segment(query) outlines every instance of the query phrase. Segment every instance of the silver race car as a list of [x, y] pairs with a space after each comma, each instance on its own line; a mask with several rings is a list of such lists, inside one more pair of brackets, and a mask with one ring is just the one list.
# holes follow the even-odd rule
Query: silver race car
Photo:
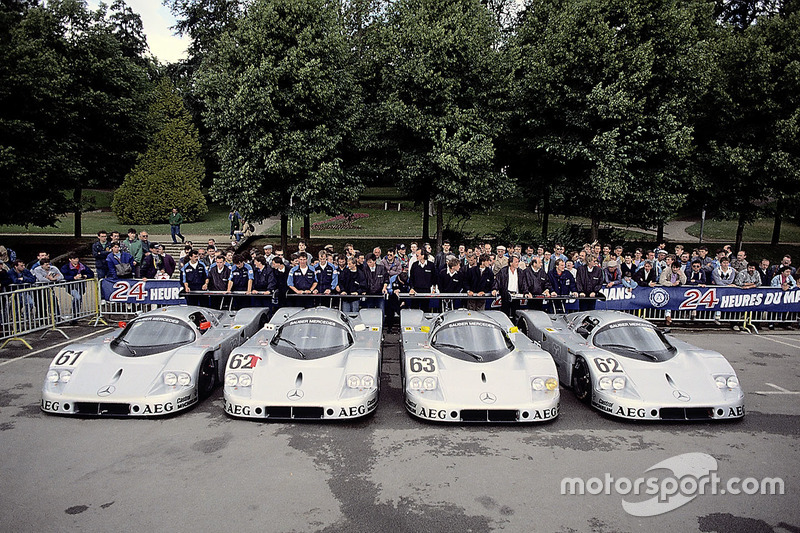
[[224, 411], [234, 417], [265, 419], [350, 419], [364, 416], [376, 410], [379, 392], [382, 349], [382, 311], [378, 309], [365, 309], [356, 314], [349, 315], [335, 309], [320, 307], [310, 309], [286, 307], [279, 309], [263, 329], [232, 353], [226, 369], [224, 391]]
[[222, 378], [229, 354], [268, 321], [267, 311], [262, 308], [250, 308], [231, 313], [192, 306], [171, 306], [144, 313], [113, 334], [91, 342], [70, 345], [59, 352], [51, 362], [42, 390], [41, 410], [50, 413], [74, 415], [146, 417], [171, 414], [188, 408], [210, 394]]
[[634, 420], [689, 420], [736, 419], [745, 416], [744, 395], [735, 371], [720, 353], [699, 348], [665, 335], [648, 321], [617, 311], [587, 311], [552, 317], [542, 311], [519, 311], [519, 328], [551, 354], [557, 366], [561, 383], [572, 388], [577, 398], [608, 415]]
[[471, 311], [460, 309], [438, 314], [424, 314], [419, 310], [402, 310], [401, 315], [401, 369], [406, 410], [413, 415], [422, 419], [447, 422], [502, 422], [519, 423], [551, 420], [557, 416], [560, 396], [555, 365], [550, 356], [517, 331], [507, 316], [499, 311]]

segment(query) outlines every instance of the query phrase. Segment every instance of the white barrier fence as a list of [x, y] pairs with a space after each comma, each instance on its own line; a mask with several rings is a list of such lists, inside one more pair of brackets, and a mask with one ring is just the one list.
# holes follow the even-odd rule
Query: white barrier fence
[[20, 288], [15, 286], [14, 290], [0, 293], [0, 340], [4, 341], [0, 349], [12, 340], [21, 342], [30, 348], [30, 346], [21, 336], [34, 332], [44, 330], [43, 336], [51, 331], [55, 331], [69, 338], [58, 326], [85, 318], [95, 318], [99, 316], [100, 302], [97, 279], [89, 279], [49, 284], [26, 285]]

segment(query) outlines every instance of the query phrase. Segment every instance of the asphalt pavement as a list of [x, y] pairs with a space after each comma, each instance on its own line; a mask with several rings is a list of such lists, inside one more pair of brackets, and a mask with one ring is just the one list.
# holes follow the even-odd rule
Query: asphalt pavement
[[[746, 393], [746, 418], [734, 423], [639, 423], [618, 421], [601, 415], [575, 400], [570, 390], [562, 390], [560, 416], [553, 422], [536, 425], [445, 425], [422, 422], [409, 416], [403, 407], [399, 371], [398, 334], [385, 337], [381, 396], [375, 416], [347, 423], [268, 423], [231, 419], [223, 413], [221, 388], [191, 411], [162, 420], [81, 419], [44, 415], [39, 408], [42, 382], [49, 363], [65, 340], [58, 334], [31, 335], [33, 351], [13, 343], [0, 352], [0, 531], [196, 531], [325, 532], [639, 531], [800, 532], [800, 415], [800, 332], [779, 331], [753, 335], [723, 331], [672, 331], [679, 339], [724, 353], [736, 370]], [[765, 478], [780, 478], [784, 494], [732, 494], [730, 489], [769, 488]], [[657, 495], [633, 494], [624, 482], [657, 477]], [[699, 493], [696, 482], [712, 473], [720, 479], [725, 494]], [[71, 338], [104, 334], [107, 329], [81, 326], [66, 329]], [[561, 494], [564, 478], [585, 482], [585, 494]], [[680, 482], [679, 496], [672, 495], [672, 481]]]

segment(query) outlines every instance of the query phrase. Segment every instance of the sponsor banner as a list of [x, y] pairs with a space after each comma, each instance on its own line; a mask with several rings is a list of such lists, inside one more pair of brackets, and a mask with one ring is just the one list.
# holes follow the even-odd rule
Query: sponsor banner
[[638, 287], [631, 290], [623, 287], [604, 288], [600, 291], [606, 296], [606, 301], [597, 301], [596, 308], [615, 310], [645, 309], [684, 310], [734, 312], [747, 311], [780, 312], [800, 312], [800, 290], [796, 289], [785, 291], [779, 288], [763, 288], [741, 289], [737, 287], [710, 286], [702, 287], [685, 287]]
[[186, 304], [185, 298], [179, 296], [182, 287], [178, 280], [142, 280], [130, 279], [114, 280], [102, 279], [101, 285], [102, 298], [107, 301], [121, 303], [156, 304], [169, 305]]

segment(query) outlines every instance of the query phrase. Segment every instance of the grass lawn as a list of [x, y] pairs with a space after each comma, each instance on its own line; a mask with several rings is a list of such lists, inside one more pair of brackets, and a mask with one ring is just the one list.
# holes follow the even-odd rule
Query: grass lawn
[[[418, 239], [422, 232], [422, 211], [419, 206], [415, 207], [411, 201], [403, 201], [402, 210], [398, 212], [395, 204], [385, 211], [382, 207], [362, 207], [353, 209], [353, 213], [362, 213], [370, 216], [352, 221], [352, 227], [337, 229], [316, 229], [312, 224], [332, 218], [327, 215], [317, 214], [311, 216], [311, 239], [324, 239], [328, 237], [348, 237], [354, 239], [368, 236], [383, 237], [396, 237], [406, 239]], [[535, 234], [537, 242], [541, 229], [541, 222], [538, 215], [528, 210], [523, 200], [514, 200], [497, 209], [474, 214], [464, 225], [464, 231], [476, 235], [480, 239], [485, 235], [497, 232], [507, 223], [522, 230]], [[571, 217], [551, 216], [549, 230], [555, 231], [567, 224], [582, 224], [588, 228], [590, 220], [580, 217]], [[643, 234], [632, 230], [624, 232], [626, 240], [640, 240], [647, 237]], [[275, 223], [263, 232], [270, 236], [280, 236], [280, 223]], [[294, 219], [293, 233], [298, 235], [302, 226], [302, 218], [298, 217]], [[430, 233], [435, 235], [435, 217], [430, 218]], [[445, 216], [445, 224], [448, 218], [447, 212]], [[369, 205], [375, 202], [363, 202]]]
[[[210, 204], [208, 213], [203, 221], [182, 224], [181, 229], [183, 234], [188, 236], [195, 235], [216, 235], [225, 236], [229, 234], [230, 224], [228, 218], [229, 208], [214, 204]], [[112, 231], [117, 230], [125, 234], [129, 226], [119, 222], [115, 214], [110, 211], [99, 210], [83, 213], [82, 218], [82, 236], [94, 236], [100, 230]], [[38, 233], [43, 234], [74, 234], [74, 215], [67, 214], [58, 221], [54, 227], [46, 227], [10, 225], [0, 225], [0, 234]], [[146, 229], [153, 234], [170, 234], [170, 229], [165, 219], [163, 224], [140, 225], [137, 230]]]
[[[704, 230], [704, 239], [719, 239], [734, 242], [736, 237], [737, 221], [706, 220]], [[771, 217], [767, 219], [760, 219], [750, 225], [745, 225], [743, 237], [745, 242], [771, 242], [774, 221]], [[796, 243], [800, 242], [800, 226], [785, 220], [782, 225], [780, 241]], [[699, 238], [700, 232], [700, 224], [699, 222], [687, 228], [686, 232]]]

